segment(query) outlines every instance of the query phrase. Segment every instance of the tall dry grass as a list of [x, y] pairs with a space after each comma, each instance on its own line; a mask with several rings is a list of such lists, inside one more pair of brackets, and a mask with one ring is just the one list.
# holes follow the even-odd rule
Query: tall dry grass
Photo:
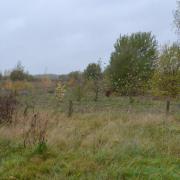
[[[119, 112], [110, 110], [105, 112], [98, 112], [83, 114], [75, 114], [69, 119], [65, 114], [41, 111], [39, 115], [42, 124], [48, 122], [46, 136], [46, 143], [50, 152], [40, 155], [34, 154], [34, 150], [29, 152], [32, 146], [27, 146], [24, 150], [5, 144], [7, 148], [0, 147], [0, 155], [5, 159], [0, 162], [0, 175], [5, 178], [12, 177], [16, 179], [23, 179], [27, 178], [32, 179], [109, 179], [124, 179], [128, 178], [143, 179], [152, 178], [173, 179], [178, 177], [178, 160], [180, 157], [180, 129], [179, 122], [172, 116], [166, 118], [164, 114], [140, 113], [135, 113]], [[4, 126], [0, 128], [0, 139], [6, 139], [19, 144], [23, 145], [24, 135], [28, 131], [31, 126], [33, 113], [29, 113], [25, 118], [22, 114], [18, 114], [17, 119], [10, 125]], [[10, 151], [6, 149], [11, 147]]]
[[[111, 149], [117, 146], [122, 146], [122, 148], [130, 145], [138, 147], [148, 151], [148, 150], [153, 149], [160, 153], [164, 153], [173, 154], [178, 156], [180, 151], [180, 147], [179, 142], [180, 139], [178, 134], [180, 130], [179, 122], [175, 121], [175, 120], [171, 115], [168, 119], [162, 114], [154, 114], [132, 113], [118, 112], [108, 111], [110, 112], [93, 113], [81, 115], [81, 114], [74, 115], [71, 119], [62, 114], [53, 114], [53, 112], [41, 112], [40, 114], [41, 124], [48, 122], [46, 135], [47, 143], [52, 147], [62, 150], [66, 150], [83, 149], [95, 151], [102, 148]], [[24, 137], [24, 134], [28, 131], [31, 124], [33, 114], [29, 114], [28, 116], [24, 117], [20, 115], [18, 116], [18, 120], [11, 125], [4, 126], [0, 128], [0, 137], [6, 139], [15, 140], [21, 143]], [[164, 126], [164, 120], [166, 120], [166, 124]]]

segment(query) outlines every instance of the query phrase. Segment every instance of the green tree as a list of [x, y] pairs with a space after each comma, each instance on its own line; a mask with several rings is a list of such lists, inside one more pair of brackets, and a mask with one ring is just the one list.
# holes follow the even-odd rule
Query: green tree
[[21, 81], [25, 80], [25, 77], [24, 68], [21, 63], [22, 62], [18, 62], [17, 65], [11, 73], [10, 75], [10, 79], [13, 81]]
[[117, 41], [114, 46], [115, 49], [113, 53], [111, 54], [110, 65], [108, 66], [108, 70], [109, 78], [111, 81], [113, 89], [122, 94], [130, 96], [140, 91], [144, 91], [145, 89], [148, 85], [147, 83], [150, 79], [152, 75], [153, 71], [153, 63], [157, 56], [157, 43], [154, 36], [151, 33], [147, 32], [137, 32], [139, 33], [134, 33], [129, 36], [128, 35], [120, 36], [120, 37]]
[[154, 75], [152, 79], [153, 80], [152, 82], [154, 93], [157, 95], [161, 95], [167, 97], [167, 102], [171, 100], [169, 99], [176, 98], [180, 93], [180, 46], [178, 43], [174, 43], [174, 44], [170, 46], [166, 45], [165, 46], [162, 51], [159, 58], [156, 62], [156, 69]]
[[84, 76], [87, 82], [88, 80], [92, 85], [92, 87], [95, 94], [94, 100], [97, 101], [99, 96], [100, 88], [101, 84], [100, 86], [100, 82], [102, 79], [102, 70], [100, 64], [92, 63], [88, 65], [84, 72]]
[[85, 89], [84, 84], [85, 86], [83, 75], [81, 72], [77, 71], [73, 72], [72, 72], [68, 74], [68, 83], [71, 93], [73, 97], [71, 98], [75, 98], [75, 99], [80, 102], [84, 95], [84, 87]]
[[34, 79], [32, 75], [29, 75], [26, 71], [25, 73], [24, 68], [21, 63], [22, 62], [18, 62], [17, 65], [10, 74], [10, 79], [13, 81], [25, 81], [23, 80], [32, 81]]

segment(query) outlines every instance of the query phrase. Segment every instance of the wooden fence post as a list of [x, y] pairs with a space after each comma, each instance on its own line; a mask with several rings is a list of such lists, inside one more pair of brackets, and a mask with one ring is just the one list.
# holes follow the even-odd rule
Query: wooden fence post
[[169, 98], [166, 102], [166, 115], [169, 115], [170, 109], [170, 102]]
[[68, 117], [71, 117], [73, 113], [73, 104], [72, 100], [69, 100], [68, 114]]

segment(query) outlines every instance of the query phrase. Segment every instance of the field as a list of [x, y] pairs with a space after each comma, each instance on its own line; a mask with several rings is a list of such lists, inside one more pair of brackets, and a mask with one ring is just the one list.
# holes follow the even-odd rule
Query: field
[[[4, 180], [9, 179], [25, 180], [44, 179], [91, 179], [123, 179], [121, 180], [130, 179], [180, 179], [180, 120], [179, 101], [173, 102], [171, 106], [171, 113], [166, 117], [165, 110], [165, 101], [155, 100], [151, 98], [139, 97], [134, 98], [134, 102], [130, 104], [127, 97], [120, 97], [102, 98], [97, 102], [88, 100], [84, 100], [80, 103], [74, 101], [74, 112], [72, 117], [67, 118], [67, 110], [68, 103], [56, 104], [53, 94], [40, 94], [35, 97], [36, 103], [34, 114], [31, 108], [25, 117], [21, 108], [17, 113], [13, 123], [10, 125], [1, 125], [0, 130], [0, 179]], [[42, 144], [29, 144], [24, 147], [24, 132], [29, 126], [36, 111], [38, 118], [42, 124], [46, 121], [46, 142]], [[20, 98], [20, 102], [33, 101], [32, 97], [25, 96]]]
[[134, 1], [84, 1], [80, 0], [58, 1], [41, 0], [27, 2], [21, 0], [17, 2], [0, 1], [0, 60], [1, 64], [0, 71], [0, 180], [180, 180], [180, 0], [159, 1], [144, 0]]

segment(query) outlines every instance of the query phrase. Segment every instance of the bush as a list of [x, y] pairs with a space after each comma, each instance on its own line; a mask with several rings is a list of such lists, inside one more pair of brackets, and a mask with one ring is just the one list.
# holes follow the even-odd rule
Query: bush
[[63, 85], [60, 81], [57, 85], [56, 89], [55, 90], [55, 95], [58, 102], [62, 102], [65, 95], [66, 89], [65, 85]]
[[0, 123], [5, 123], [3, 122], [11, 123], [12, 121], [13, 116], [16, 111], [17, 105], [17, 101], [14, 95], [11, 94], [11, 95], [0, 96]]
[[25, 73], [24, 68], [21, 64], [21, 62], [18, 62], [17, 66], [16, 66], [10, 74], [10, 79], [13, 81], [22, 81], [27, 80], [25, 81], [30, 81], [34, 80], [33, 76], [28, 74], [28, 72], [26, 72]]

